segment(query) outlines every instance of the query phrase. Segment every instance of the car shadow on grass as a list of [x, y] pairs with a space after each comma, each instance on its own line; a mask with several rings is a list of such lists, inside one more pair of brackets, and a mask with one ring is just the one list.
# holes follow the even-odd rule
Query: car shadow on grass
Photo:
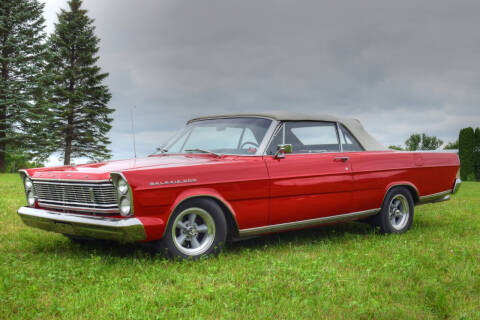
[[[266, 246], [279, 246], [302, 245], [312, 244], [316, 242], [325, 241], [332, 243], [343, 243], [349, 241], [354, 237], [372, 235], [376, 233], [369, 225], [362, 223], [353, 222], [349, 223], [335, 224], [313, 228], [284, 232], [273, 234], [260, 236], [252, 238], [242, 239], [227, 243], [224, 253], [228, 255], [230, 253], [239, 253], [244, 250], [251, 249], [257, 249]], [[120, 243], [112, 241], [100, 240], [66, 241], [62, 239], [58, 246], [49, 248], [58, 255], [59, 251], [65, 251], [74, 250], [78, 253], [104, 255], [108, 255], [114, 257], [126, 257], [137, 256], [157, 258], [161, 256], [153, 250], [153, 245], [150, 243]], [[42, 251], [49, 250], [44, 247]]]
[[73, 241], [61, 235], [52, 237], [47, 240], [43, 237], [35, 237], [34, 239], [30, 239], [29, 245], [35, 254], [53, 254], [57, 256], [74, 257], [85, 257], [98, 256], [115, 258], [116, 257], [120, 258], [143, 257], [147, 257], [154, 256], [151, 247], [148, 243], [122, 243], [106, 240], [91, 240]]
[[[340, 244], [362, 237], [373, 236], [377, 233], [367, 224], [355, 222], [335, 224], [313, 228], [291, 231], [259, 236], [254, 238], [246, 239], [242, 239], [227, 243], [224, 254], [238, 254], [246, 250], [255, 250], [267, 246], [272, 247], [295, 246], [308, 245], [320, 242], [336, 243]], [[131, 258], [133, 257], [145, 259], [163, 259], [163, 256], [154, 251], [152, 243], [121, 243], [113, 241], [103, 240], [90, 240], [74, 241], [70, 240], [65, 237], [55, 237], [51, 242], [35, 241], [34, 247], [36, 252], [47, 253], [53, 253], [56, 255], [91, 257], [93, 255], [114, 258]]]
[[324, 241], [332, 243], [343, 243], [351, 240], [352, 237], [356, 238], [360, 236], [374, 235], [376, 233], [372, 227], [366, 223], [350, 222], [351, 223], [346, 223], [326, 225], [318, 227], [291, 231], [269, 234], [242, 240], [240, 239], [231, 243], [227, 244], [227, 252], [236, 252], [248, 249], [257, 249], [266, 246], [276, 246], [307, 245], [318, 242]]

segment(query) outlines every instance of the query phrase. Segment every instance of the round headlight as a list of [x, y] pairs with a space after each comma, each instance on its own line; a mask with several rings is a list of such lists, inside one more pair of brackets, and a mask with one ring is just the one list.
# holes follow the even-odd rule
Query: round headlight
[[26, 190], [28, 190], [32, 188], [33, 186], [33, 184], [30, 178], [26, 177], [24, 182]]
[[35, 202], [34, 194], [31, 190], [27, 192], [27, 202], [29, 206], [34, 206]]
[[122, 216], [128, 216], [130, 213], [131, 208], [130, 205], [130, 200], [126, 197], [122, 197], [121, 201], [120, 199], [120, 204], [119, 206], [120, 212]]
[[125, 180], [121, 179], [118, 182], [118, 184], [117, 188], [119, 192], [119, 193], [124, 194], [126, 194], [128, 191], [128, 186]]

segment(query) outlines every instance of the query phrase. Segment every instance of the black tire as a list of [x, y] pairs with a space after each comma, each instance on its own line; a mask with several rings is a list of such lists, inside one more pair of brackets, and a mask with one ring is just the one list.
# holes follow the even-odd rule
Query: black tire
[[409, 230], [412, 224], [414, 215], [414, 201], [411, 193], [406, 187], [393, 187], [387, 194], [385, 198], [380, 212], [376, 215], [372, 217], [371, 223], [373, 227], [378, 228], [380, 232], [384, 234], [399, 233], [403, 233]]
[[197, 259], [203, 256], [216, 255], [223, 249], [227, 236], [227, 223], [224, 213], [217, 203], [210, 199], [200, 198], [186, 201], [176, 208], [169, 219], [163, 238], [154, 242], [154, 247], [155, 251], [165, 254], [168, 258]]

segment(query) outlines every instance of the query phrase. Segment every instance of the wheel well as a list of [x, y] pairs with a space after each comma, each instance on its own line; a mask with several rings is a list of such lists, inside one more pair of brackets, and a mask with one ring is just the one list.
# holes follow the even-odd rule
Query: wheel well
[[230, 209], [224, 202], [217, 198], [212, 196], [207, 196], [204, 195], [200, 196], [195, 196], [182, 200], [176, 207], [176, 208], [182, 204], [189, 201], [190, 200], [202, 198], [204, 199], [208, 199], [214, 201], [222, 210], [225, 216], [227, 224], [227, 240], [231, 240], [233, 238], [238, 236], [238, 226], [233, 214]]
[[414, 204], [417, 204], [419, 201], [419, 196], [417, 192], [413, 186], [409, 185], [404, 185], [410, 192], [414, 201]]
[[389, 191], [397, 187], [405, 187], [411, 194], [414, 201], [414, 204], [417, 204], [419, 201], [419, 196], [417, 190], [413, 185], [407, 184], [397, 184], [399, 185], [394, 185], [390, 187], [387, 191], [384, 196], [384, 201]]

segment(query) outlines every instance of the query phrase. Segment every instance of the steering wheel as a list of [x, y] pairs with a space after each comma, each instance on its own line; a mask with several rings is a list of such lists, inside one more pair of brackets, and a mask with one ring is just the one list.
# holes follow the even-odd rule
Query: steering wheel
[[256, 148], [260, 147], [258, 146], [260, 145], [254, 142], [247, 141], [243, 143], [242, 143], [240, 147], [240, 149], [243, 149], [244, 146], [248, 144], [252, 145]]

